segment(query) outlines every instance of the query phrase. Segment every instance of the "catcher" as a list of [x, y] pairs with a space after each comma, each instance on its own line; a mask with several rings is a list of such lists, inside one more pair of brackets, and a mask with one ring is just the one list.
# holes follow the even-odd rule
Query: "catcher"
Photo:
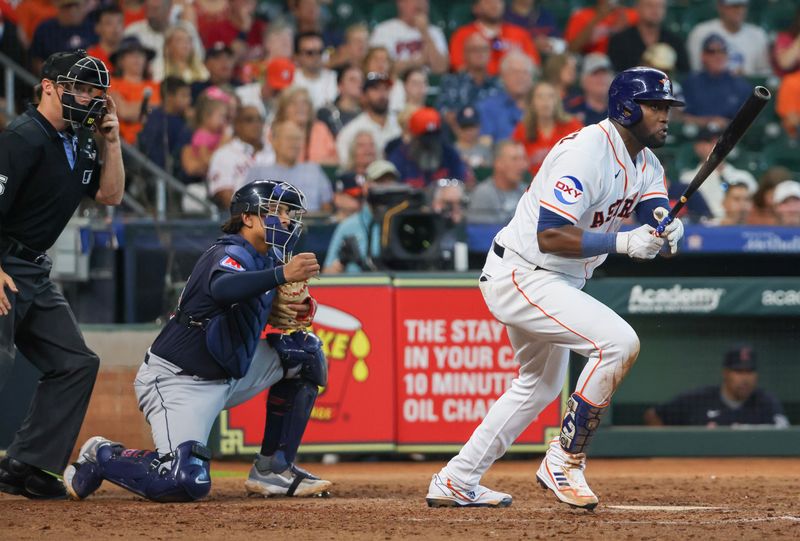
[[[160, 502], [192, 501], [205, 497], [210, 491], [210, 452], [206, 446], [211, 427], [222, 409], [234, 406], [269, 388], [265, 430], [262, 445], [244, 487], [250, 495], [314, 496], [325, 493], [331, 484], [299, 468], [293, 463], [319, 389], [327, 381], [327, 366], [319, 338], [303, 329], [311, 323], [317, 304], [308, 295], [306, 280], [318, 274], [320, 267], [313, 253], [290, 254], [300, 235], [302, 216], [306, 208], [304, 195], [290, 183], [264, 180], [252, 182], [238, 190], [232, 198], [230, 219], [222, 226], [224, 235], [200, 257], [184, 289], [175, 312], [147, 352], [134, 383], [139, 406], [151, 426], [155, 451], [128, 449], [99, 435], [89, 439], [81, 448], [79, 458], [64, 471], [64, 484], [72, 499], [86, 499], [105, 479], [148, 499]], [[264, 334], [267, 323], [282, 332]]]

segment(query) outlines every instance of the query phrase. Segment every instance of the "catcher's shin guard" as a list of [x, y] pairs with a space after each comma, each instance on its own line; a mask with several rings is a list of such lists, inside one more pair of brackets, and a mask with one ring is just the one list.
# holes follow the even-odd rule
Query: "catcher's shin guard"
[[[261, 451], [261, 455], [268, 456], [283, 457], [285, 461], [284, 467], [289, 467], [294, 461], [318, 393], [318, 385], [304, 378], [298, 379], [285, 379], [270, 388], [267, 404], [267, 414], [265, 430]], [[274, 470], [281, 471], [286, 468]]]
[[104, 446], [98, 450], [97, 459], [105, 479], [150, 500], [158, 502], [185, 502], [198, 500], [206, 496], [210, 490], [210, 465], [211, 453], [205, 446], [196, 441], [188, 441], [179, 445], [172, 453], [161, 456], [156, 452], [130, 449], [124, 450], [118, 447]]
[[564, 417], [559, 440], [562, 447], [566, 452], [574, 454], [585, 453], [603, 415], [607, 409], [608, 403], [601, 406], [592, 404], [582, 397], [579, 393], [575, 392], [570, 397], [568, 402], [567, 411]]

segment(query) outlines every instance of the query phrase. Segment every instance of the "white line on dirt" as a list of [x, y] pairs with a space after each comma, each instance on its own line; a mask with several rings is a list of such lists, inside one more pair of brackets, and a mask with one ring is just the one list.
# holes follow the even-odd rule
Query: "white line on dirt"
[[643, 505], [607, 505], [606, 508], [616, 510], [639, 511], [718, 511], [725, 510], [728, 509], [724, 507], [702, 506], [678, 505], [671, 506]]

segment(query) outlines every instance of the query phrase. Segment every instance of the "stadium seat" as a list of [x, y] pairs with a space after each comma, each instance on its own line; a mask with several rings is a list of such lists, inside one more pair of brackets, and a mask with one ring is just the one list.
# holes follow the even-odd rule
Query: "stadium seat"
[[797, 141], [784, 139], [775, 141], [764, 148], [762, 152], [763, 158], [768, 166], [773, 166], [778, 165], [786, 167], [795, 173], [800, 173], [800, 145]]
[[[767, 33], [776, 33], [785, 29], [790, 26], [794, 18], [795, 13], [800, 5], [796, 2], [784, 1], [779, 2], [769, 2], [769, 5], [764, 7], [760, 16], [760, 25]], [[750, 20], [755, 20], [751, 14]]]
[[358, 22], [367, 22], [369, 10], [365, 8], [368, 4], [359, 0], [335, 0], [332, 5], [331, 11], [338, 28], [344, 30], [349, 26]]
[[458, 28], [471, 22], [474, 18], [472, 14], [472, 2], [457, 2], [449, 6], [447, 14], [447, 27], [443, 30], [450, 35]]
[[369, 20], [371, 27], [379, 23], [395, 17], [397, 16], [396, 3], [394, 0], [384, 1], [373, 4]]

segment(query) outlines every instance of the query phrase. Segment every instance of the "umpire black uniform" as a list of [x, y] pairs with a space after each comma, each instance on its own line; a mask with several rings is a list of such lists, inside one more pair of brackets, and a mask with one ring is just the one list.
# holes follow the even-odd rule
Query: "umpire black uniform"
[[[63, 497], [65, 493], [61, 480], [45, 472], [62, 472], [71, 454], [87, 409], [100, 361], [86, 345], [73, 314], [65, 299], [50, 279], [51, 261], [45, 253], [56, 241], [85, 195], [106, 204], [119, 204], [125, 184], [114, 103], [107, 98], [108, 73], [102, 62], [80, 52], [56, 53], [48, 59], [43, 69], [42, 98], [38, 108], [30, 108], [16, 119], [0, 136], [0, 389], [5, 385], [18, 350], [43, 373], [27, 416], [0, 464], [0, 490], [33, 498]], [[93, 132], [98, 124], [105, 143], [102, 166]]]

